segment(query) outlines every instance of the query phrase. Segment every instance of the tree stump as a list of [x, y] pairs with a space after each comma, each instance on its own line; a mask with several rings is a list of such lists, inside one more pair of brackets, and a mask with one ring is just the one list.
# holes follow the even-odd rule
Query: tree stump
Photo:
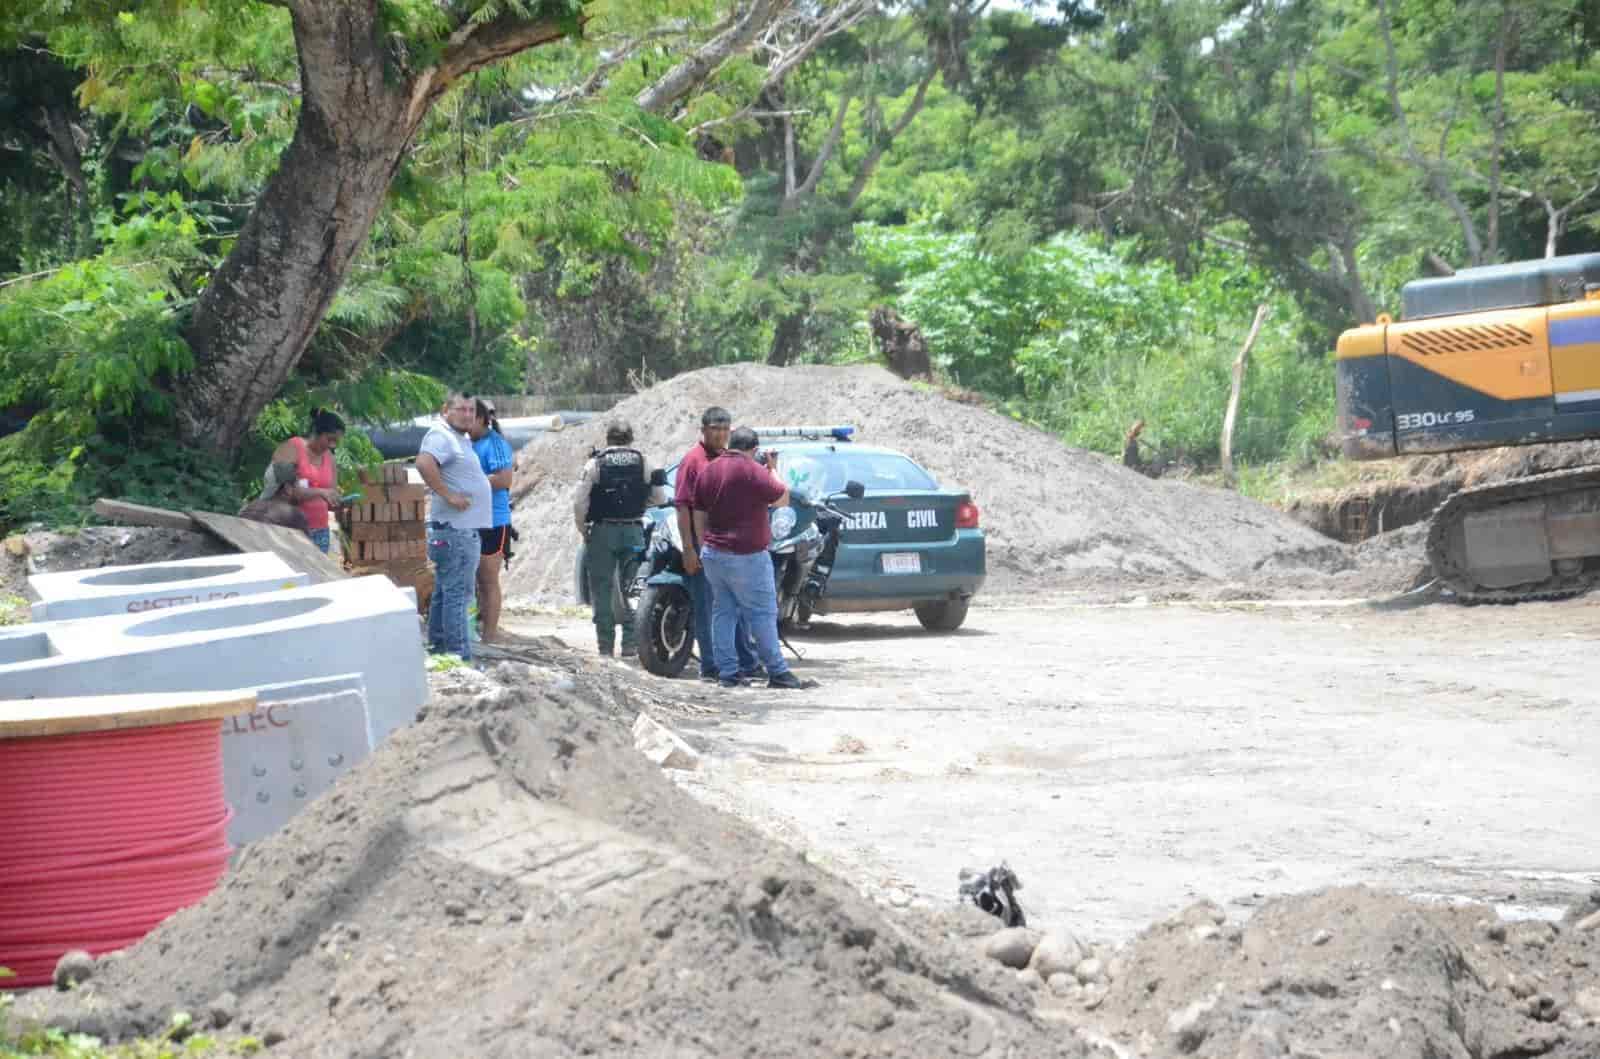
[[900, 317], [892, 307], [881, 306], [871, 311], [870, 324], [880, 350], [892, 372], [903, 379], [932, 378], [931, 362], [926, 343], [917, 325]]

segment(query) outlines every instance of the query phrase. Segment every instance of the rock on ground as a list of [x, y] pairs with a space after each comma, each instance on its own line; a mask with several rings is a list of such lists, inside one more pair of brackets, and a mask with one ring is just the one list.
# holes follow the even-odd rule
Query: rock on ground
[[1010, 968], [1021, 970], [1028, 967], [1040, 937], [1039, 932], [1023, 927], [1012, 927], [999, 930], [984, 942], [983, 951], [988, 958]]
[[698, 768], [699, 756], [689, 745], [669, 729], [641, 712], [634, 722], [632, 730], [635, 747], [651, 762], [663, 768], [690, 770]]
[[53, 983], [57, 989], [68, 990], [88, 981], [95, 973], [95, 959], [88, 951], [74, 949], [64, 953], [57, 962], [53, 974]]
[[1054, 931], [1044, 935], [1033, 951], [1031, 966], [1046, 980], [1059, 973], [1071, 974], [1076, 966], [1084, 960], [1086, 954], [1078, 940], [1069, 933]]
[[[622, 403], [613, 412], [632, 423], [639, 447], [665, 466], [678, 460], [698, 436], [698, 416], [707, 405], [723, 405], [744, 425], [811, 423], [856, 425], [858, 440], [901, 450], [929, 469], [943, 486], [969, 489], [984, 515], [991, 592], [1090, 582], [1208, 581], [1314, 569], [1329, 573], [1350, 567], [1349, 551], [1282, 513], [1232, 492], [1144, 477], [1100, 455], [1068, 447], [1054, 437], [981, 407], [955, 402], [875, 367], [770, 367], [744, 364], [705, 369], [675, 377]], [[588, 452], [603, 440], [605, 416], [585, 425], [545, 436], [519, 453], [514, 493], [521, 546], [510, 573], [509, 593], [555, 603], [571, 601], [576, 534], [570, 516], [570, 490]]]

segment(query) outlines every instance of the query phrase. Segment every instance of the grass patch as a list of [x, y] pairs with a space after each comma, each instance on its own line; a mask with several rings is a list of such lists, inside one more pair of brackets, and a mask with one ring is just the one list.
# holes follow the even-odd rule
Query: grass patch
[[27, 600], [20, 596], [9, 594], [2, 594], [0, 598], [0, 627], [18, 625], [26, 623], [30, 620], [31, 609]]
[[[108, 1044], [93, 1036], [52, 1027], [40, 1029], [13, 1029], [10, 1012], [15, 998], [9, 993], [0, 993], [0, 1055], [8, 1059], [142, 1059], [186, 1059], [190, 1057], [210, 1057], [214, 1059], [255, 1056], [263, 1051], [263, 1041], [247, 1036], [225, 1041], [219, 1038], [194, 1032], [192, 1017], [184, 1012], [175, 1014], [166, 1031], [159, 1035], [115, 1044]], [[8, 969], [0, 967], [0, 977], [14, 977]]]

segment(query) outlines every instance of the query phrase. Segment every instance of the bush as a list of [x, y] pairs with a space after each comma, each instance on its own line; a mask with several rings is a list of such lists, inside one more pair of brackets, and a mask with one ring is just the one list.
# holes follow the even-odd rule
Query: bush
[[1259, 461], [1312, 455], [1332, 420], [1333, 378], [1328, 356], [1299, 346], [1300, 314], [1291, 299], [1248, 264], [1219, 256], [1185, 279], [1164, 263], [1138, 263], [1129, 244], [1107, 245], [1078, 234], [1062, 235], [1008, 257], [984, 252], [977, 235], [939, 233], [922, 227], [886, 228], [863, 226], [857, 231], [860, 248], [882, 284], [895, 291], [898, 310], [921, 327], [937, 368], [958, 383], [993, 395], [1011, 414], [1052, 430], [1073, 444], [1109, 453], [1119, 453], [1126, 428], [1138, 418], [1150, 425], [1146, 436], [1179, 457], [1206, 463], [1216, 459], [1232, 364], [1260, 301], [1273, 310], [1254, 347], [1233, 446], [1240, 459]]

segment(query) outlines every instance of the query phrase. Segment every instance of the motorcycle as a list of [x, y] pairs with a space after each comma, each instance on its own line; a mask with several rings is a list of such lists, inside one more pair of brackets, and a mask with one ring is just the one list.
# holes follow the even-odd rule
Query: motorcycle
[[[648, 512], [639, 571], [632, 587], [635, 640], [641, 664], [651, 673], [674, 678], [685, 668], [694, 648], [694, 621], [687, 576], [682, 565], [682, 540], [674, 509], [666, 506]], [[806, 623], [826, 589], [846, 516], [827, 501], [845, 497], [858, 500], [865, 493], [862, 484], [851, 481], [843, 492], [817, 501], [792, 492], [790, 505], [773, 509], [770, 516], [773, 540], [768, 549], [774, 565], [774, 578], [778, 595], [779, 628]]]

